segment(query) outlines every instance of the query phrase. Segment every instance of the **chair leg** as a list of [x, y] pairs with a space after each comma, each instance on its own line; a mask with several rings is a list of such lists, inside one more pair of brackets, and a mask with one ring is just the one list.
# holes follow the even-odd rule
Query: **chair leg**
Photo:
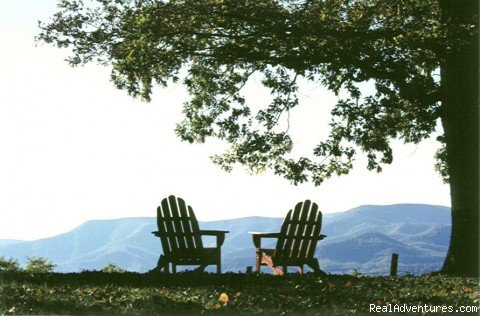
[[170, 272], [169, 271], [169, 264], [168, 262], [163, 255], [160, 255], [160, 256], [157, 263], [157, 267], [155, 269], [160, 272], [163, 270], [166, 273]]
[[176, 274], [177, 270], [176, 272], [176, 264], [172, 263], [172, 273], [175, 274]]
[[259, 248], [257, 248], [256, 253], [256, 260], [255, 269], [257, 274], [260, 273], [261, 262], [262, 258], [261, 249]]
[[311, 267], [314, 271], [314, 273], [320, 275], [324, 276], [327, 275], [322, 269], [321, 271], [319, 264], [318, 259], [313, 258], [312, 260], [307, 263], [307, 265]]
[[197, 268], [194, 270], [197, 272], [204, 272], [205, 268], [209, 265], [207, 264], [203, 264], [201, 265]]
[[288, 274], [288, 266], [284, 265], [282, 267], [283, 272], [285, 275]]
[[298, 272], [299, 274], [303, 274], [304, 270], [304, 266], [302, 265], [301, 264], [298, 268]]
[[217, 264], [217, 274], [221, 274], [221, 267], [222, 269], [221, 262], [221, 248], [218, 248]]

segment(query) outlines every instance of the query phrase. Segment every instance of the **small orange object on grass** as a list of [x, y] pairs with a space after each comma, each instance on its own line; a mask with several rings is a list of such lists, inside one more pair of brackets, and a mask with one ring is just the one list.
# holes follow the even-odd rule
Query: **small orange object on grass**
[[225, 306], [229, 300], [229, 298], [227, 294], [226, 293], [222, 293], [219, 298], [219, 301], [223, 303]]

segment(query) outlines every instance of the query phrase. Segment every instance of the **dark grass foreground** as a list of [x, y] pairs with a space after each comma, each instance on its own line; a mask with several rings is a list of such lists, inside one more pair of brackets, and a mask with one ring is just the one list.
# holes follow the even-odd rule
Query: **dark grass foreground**
[[153, 315], [226, 314], [231, 315], [246, 314], [279, 315], [283, 314], [314, 315], [336, 314], [340, 315], [348, 313], [367, 314], [371, 303], [383, 306], [398, 304], [440, 306], [450, 306], [456, 309], [462, 306], [477, 306], [480, 293], [478, 280], [469, 278], [456, 278], [440, 276], [404, 277], [395, 278], [391, 277], [335, 276], [319, 277], [312, 275], [277, 277], [269, 275], [260, 275], [228, 274], [222, 275], [185, 273], [176, 275], [122, 273], [84, 272], [68, 274], [50, 273], [46, 274], [8, 273], [0, 274], [0, 314], [136, 314]]

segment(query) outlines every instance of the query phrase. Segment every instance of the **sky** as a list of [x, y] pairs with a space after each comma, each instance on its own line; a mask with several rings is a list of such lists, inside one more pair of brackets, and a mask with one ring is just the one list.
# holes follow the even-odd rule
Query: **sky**
[[[438, 146], [433, 139], [417, 145], [394, 142], [394, 162], [379, 173], [366, 171], [364, 158], [359, 157], [355, 169], [348, 175], [330, 179], [318, 188], [309, 183], [296, 186], [270, 172], [252, 176], [241, 165], [228, 174], [211, 162], [209, 156], [221, 152], [225, 145], [216, 140], [201, 145], [184, 143], [174, 134], [175, 124], [181, 120], [181, 106], [188, 96], [181, 84], [155, 90], [151, 103], [140, 102], [114, 87], [109, 77], [110, 68], [93, 65], [73, 69], [64, 61], [68, 52], [51, 46], [34, 43], [38, 20], [46, 21], [55, 11], [55, 0], [0, 0], [0, 239], [17, 239], [30, 240], [48, 237], [68, 231], [88, 220], [130, 217], [156, 216], [156, 207], [164, 197], [173, 194], [184, 198], [193, 208], [199, 220], [212, 220], [253, 216], [283, 217], [297, 202], [310, 199], [316, 202], [324, 213], [345, 211], [366, 204], [420, 203], [450, 206], [449, 187], [443, 183], [433, 167], [433, 156]], [[329, 111], [337, 98], [319, 85], [302, 84], [301, 104], [291, 115], [291, 131], [297, 154], [306, 154], [328, 133]], [[267, 100], [265, 93], [254, 79], [246, 88], [247, 100]]]

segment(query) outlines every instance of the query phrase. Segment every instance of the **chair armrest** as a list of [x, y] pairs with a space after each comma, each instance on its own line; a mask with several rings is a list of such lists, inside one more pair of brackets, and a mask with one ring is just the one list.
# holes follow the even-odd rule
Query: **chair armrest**
[[247, 232], [253, 236], [257, 236], [261, 238], [277, 238], [281, 235], [280, 234], [279, 232]]
[[213, 236], [224, 235], [227, 233], [229, 233], [229, 231], [217, 230], [200, 230], [201, 235]]
[[[215, 236], [217, 237], [217, 248], [221, 247], [223, 245], [225, 238], [225, 234], [229, 232], [230, 231], [209, 230], [202, 230], [201, 232], [200, 230], [200, 235]], [[185, 234], [186, 233], [176, 232], [169, 232], [171, 233], [166, 232], [152, 231], [154, 232], [150, 232], [157, 237], [173, 237], [184, 236]]]
[[219, 248], [223, 245], [225, 238], [225, 234], [228, 233], [229, 233], [229, 231], [213, 230], [201, 230], [200, 233], [201, 235], [210, 236], [216, 236], [217, 242], [217, 248]]
[[261, 239], [264, 238], [278, 238], [280, 235], [280, 233], [264, 232], [250, 232], [248, 233], [252, 235], [254, 246], [261, 249]]
[[176, 235], [173, 233], [168, 233], [156, 231], [152, 231], [154, 232], [150, 232], [157, 237], [171, 237]]

